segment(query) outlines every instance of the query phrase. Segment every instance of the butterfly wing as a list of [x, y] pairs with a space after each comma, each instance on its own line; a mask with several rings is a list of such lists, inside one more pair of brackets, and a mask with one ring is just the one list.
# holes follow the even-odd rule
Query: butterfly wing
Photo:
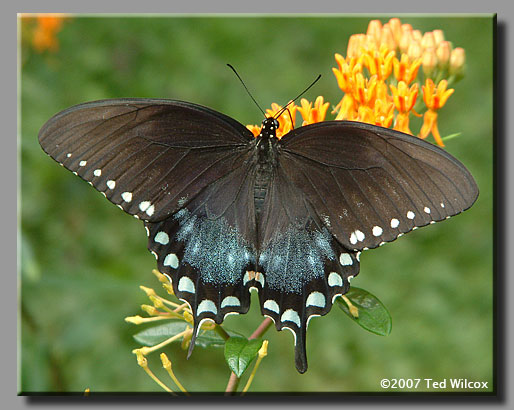
[[206, 188], [183, 208], [172, 216], [159, 222], [145, 222], [149, 238], [148, 247], [156, 257], [160, 271], [170, 275], [176, 296], [190, 305], [194, 320], [193, 338], [190, 347], [191, 352], [202, 321], [209, 319], [221, 324], [227, 314], [246, 313], [250, 305], [250, 294], [249, 289], [254, 281], [245, 281], [244, 272], [255, 270], [255, 214], [253, 204], [253, 156], [246, 153], [232, 160], [239, 165], [233, 171], [219, 179]]
[[39, 140], [44, 151], [63, 166], [87, 181], [106, 196], [109, 200], [130, 214], [144, 220], [159, 221], [175, 213], [204, 188], [223, 175], [229, 173], [233, 164], [229, 159], [239, 151], [248, 150], [248, 144], [255, 139], [248, 129], [229, 117], [205, 107], [180, 101], [152, 99], [119, 99], [90, 102], [72, 107], [54, 116], [40, 129]]
[[148, 248], [156, 256], [159, 270], [170, 275], [176, 295], [191, 306], [194, 318], [194, 330], [191, 349], [202, 321], [208, 319], [221, 323], [226, 315], [232, 313], [245, 313], [250, 306], [249, 288], [255, 281], [244, 281], [244, 272], [254, 269], [256, 233], [253, 203], [254, 161], [254, 137], [243, 125], [220, 113], [194, 104], [169, 100], [124, 99], [100, 101], [78, 105], [56, 115], [45, 124], [39, 134], [39, 141], [45, 152], [65, 167], [89, 182], [112, 202], [130, 214], [144, 220], [148, 235]]
[[419, 138], [385, 128], [360, 123], [343, 121], [319, 123], [303, 127], [287, 134], [280, 142], [282, 148], [280, 162], [284, 171], [292, 181], [306, 196], [329, 231], [348, 249], [359, 250], [376, 247], [418, 227], [446, 219], [469, 208], [478, 197], [478, 188], [469, 171], [457, 160], [445, 151]]
[[310, 318], [328, 313], [336, 296], [346, 293], [349, 288], [349, 280], [359, 272], [358, 254], [343, 247], [330, 233], [302, 191], [296, 187], [280, 165], [274, 171], [263, 207], [262, 216], [258, 224], [260, 252], [257, 269], [265, 275], [258, 286], [262, 314], [274, 320], [277, 330], [288, 329], [292, 331], [295, 339], [295, 361], [297, 370], [302, 373], [307, 370], [306, 347], [306, 331]]

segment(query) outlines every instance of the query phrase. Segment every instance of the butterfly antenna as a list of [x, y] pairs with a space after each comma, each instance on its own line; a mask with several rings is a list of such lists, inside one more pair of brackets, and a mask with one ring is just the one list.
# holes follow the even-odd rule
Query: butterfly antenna
[[275, 119], [279, 117], [287, 108], [288, 106], [294, 102], [304, 94], [321, 78], [321, 74], [319, 74], [317, 78], [303, 91], [295, 98], [287, 103], [274, 117]]
[[244, 82], [235, 69], [232, 65], [227, 63], [227, 66], [230, 67], [235, 74], [238, 78], [244, 87], [248, 94], [257, 106], [264, 116], [265, 118], [266, 116], [266, 114], [265, 113], [259, 105], [248, 89]]

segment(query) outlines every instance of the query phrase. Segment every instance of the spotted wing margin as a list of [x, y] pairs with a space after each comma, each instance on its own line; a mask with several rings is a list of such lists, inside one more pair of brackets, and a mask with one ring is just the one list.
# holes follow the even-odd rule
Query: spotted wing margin
[[277, 330], [288, 329], [293, 333], [295, 344], [295, 362], [297, 370], [303, 374], [307, 369], [306, 338], [307, 325], [312, 317], [325, 315], [330, 311], [335, 298], [347, 292], [349, 288], [349, 280], [359, 273], [358, 254], [344, 248], [326, 228], [305, 196], [292, 182], [279, 166], [274, 171], [263, 206], [262, 214], [258, 225], [260, 253], [259, 253], [257, 271], [264, 273], [259, 288], [259, 297], [262, 314], [273, 319]]
[[190, 305], [194, 321], [194, 328], [190, 351], [192, 351], [201, 323], [207, 319], [220, 324], [227, 315], [247, 313], [250, 305], [250, 287], [257, 286], [252, 278], [248, 278], [248, 271], [255, 272], [255, 237], [256, 233], [253, 194], [255, 167], [254, 156], [249, 155], [238, 157], [237, 164], [232, 171], [204, 189], [183, 208], [170, 217], [158, 222], [145, 222], [149, 238], [148, 247], [157, 259], [158, 267], [160, 271], [170, 276], [175, 294]]
[[174, 213], [212, 182], [231, 171], [234, 162], [229, 160], [242, 151], [248, 150], [254, 139], [250, 131], [241, 124], [229, 117], [205, 107], [181, 101], [157, 99], [116, 99], [84, 103], [58, 113], [43, 126], [39, 133], [39, 141], [44, 151], [56, 161], [91, 184], [111, 201], [130, 214], [144, 220], [159, 221]]
[[471, 174], [459, 161], [443, 150], [419, 138], [385, 128], [355, 122], [335, 121], [301, 127], [286, 135], [280, 142], [281, 147], [280, 166], [298, 189], [304, 193], [325, 225], [341, 244], [350, 249], [359, 250], [376, 247], [418, 227], [446, 219], [469, 208], [478, 197], [478, 188]]

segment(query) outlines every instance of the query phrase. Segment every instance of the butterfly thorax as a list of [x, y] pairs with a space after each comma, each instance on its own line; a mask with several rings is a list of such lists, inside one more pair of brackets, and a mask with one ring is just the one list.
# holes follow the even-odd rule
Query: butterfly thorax
[[257, 220], [259, 220], [260, 215], [272, 175], [273, 169], [276, 164], [276, 153], [278, 140], [276, 137], [276, 131], [279, 125], [278, 121], [273, 118], [267, 118], [263, 121], [260, 134], [257, 138], [256, 148], [257, 152], [257, 161], [256, 174], [254, 188], [254, 199], [256, 215]]

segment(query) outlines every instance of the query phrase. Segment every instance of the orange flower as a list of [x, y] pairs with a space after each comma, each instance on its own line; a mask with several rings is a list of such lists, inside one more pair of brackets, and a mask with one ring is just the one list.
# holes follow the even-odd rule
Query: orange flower
[[366, 105], [372, 107], [374, 103], [376, 98], [377, 76], [373, 75], [370, 79], [364, 77], [362, 73], [357, 73], [355, 80], [355, 86], [353, 90], [353, 97], [356, 103], [362, 105]]
[[438, 129], [437, 118], [437, 110], [443, 107], [448, 99], [454, 91], [454, 89], [447, 89], [447, 81], [442, 79], [436, 87], [433, 81], [429, 77], [426, 81], [425, 86], [422, 86], [423, 94], [423, 99], [428, 109], [424, 115], [424, 121], [419, 134], [420, 138], [425, 139], [431, 132], [437, 144], [443, 147], [444, 145]]
[[434, 110], [438, 110], [443, 107], [448, 99], [453, 93], [454, 89], [447, 89], [448, 84], [447, 80], [441, 80], [436, 87], [432, 79], [428, 78], [426, 81], [425, 86], [422, 86], [423, 94], [423, 99], [427, 108]]
[[318, 96], [315, 101], [313, 109], [312, 107], [312, 103], [302, 97], [301, 102], [301, 107], [297, 108], [301, 115], [304, 120], [302, 126], [315, 123], [324, 121], [326, 114], [328, 108], [330, 104], [328, 102], [324, 104], [324, 99], [322, 96]]
[[357, 58], [349, 57], [345, 59], [344, 57], [337, 53], [336, 52], [335, 58], [338, 65], [338, 69], [332, 68], [333, 72], [336, 77], [339, 87], [343, 92], [347, 93], [352, 91], [353, 85], [355, 81], [355, 76], [357, 73], [362, 71], [362, 65], [359, 63]]
[[336, 106], [334, 111], [338, 113], [335, 120], [352, 120], [356, 117], [357, 107], [353, 97], [351, 94], [345, 94], [339, 104]]
[[380, 46], [380, 51], [370, 51], [362, 56], [362, 60], [364, 64], [368, 69], [370, 76], [376, 75], [379, 80], [385, 80], [390, 74], [392, 70], [393, 63], [393, 59], [396, 53], [385, 45]]
[[248, 125], [245, 127], [251, 131], [255, 138], [256, 137], [260, 134], [260, 131], [261, 127], [256, 125]]
[[395, 56], [393, 60], [394, 72], [395, 78], [399, 81], [404, 81], [407, 85], [414, 81], [418, 73], [419, 68], [421, 64], [421, 59], [415, 59], [414, 61], [410, 62], [409, 56], [405, 54], [401, 54], [401, 60], [399, 60]]
[[397, 116], [394, 128], [396, 130], [413, 135], [409, 127], [409, 116], [410, 112], [413, 108], [417, 98], [418, 92], [418, 83], [413, 84], [410, 89], [404, 81], [400, 81], [398, 84], [398, 88], [393, 85], [390, 86], [393, 96], [393, 102], [395, 107], [399, 112]]
[[32, 42], [33, 46], [38, 52], [42, 52], [46, 50], [55, 51], [58, 49], [59, 44], [57, 38], [57, 34], [61, 29], [65, 17], [58, 15], [50, 15], [41, 15], [37, 16], [37, 25], [34, 30]]
[[398, 88], [391, 84], [390, 86], [393, 96], [393, 101], [395, 106], [398, 111], [402, 113], [406, 113], [410, 112], [413, 108], [417, 98], [419, 88], [417, 83], [414, 84], [409, 88], [405, 81], [399, 81]]

